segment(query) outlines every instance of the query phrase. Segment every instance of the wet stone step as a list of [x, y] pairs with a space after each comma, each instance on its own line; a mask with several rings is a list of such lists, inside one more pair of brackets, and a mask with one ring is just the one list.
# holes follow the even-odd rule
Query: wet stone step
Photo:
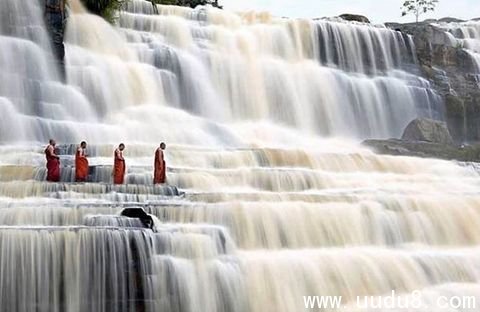
[[[30, 232], [58, 232], [64, 235], [68, 232], [72, 232], [87, 231], [93, 233], [97, 231], [102, 231], [100, 232], [109, 231], [124, 231], [128, 228], [121, 226], [98, 226], [80, 225], [58, 226], [47, 226], [43, 225], [39, 226], [21, 225], [15, 226], [5, 226], [1, 225], [0, 228], [0, 237], [5, 231]], [[133, 232], [142, 231], [149, 231], [149, 229], [145, 229], [143, 226], [135, 227], [132, 226], [127, 229], [130, 231], [135, 231]], [[34, 233], [30, 235], [35, 235]]]
[[121, 216], [105, 215], [87, 215], [84, 219], [84, 225], [90, 227], [107, 227], [130, 228], [146, 228], [145, 224], [138, 218], [133, 218]]
[[[133, 184], [117, 185], [102, 183], [55, 183], [32, 181], [14, 181], [12, 182], [0, 182], [0, 196], [4, 196], [18, 198], [22, 198], [36, 196], [44, 196], [49, 194], [76, 193], [83, 195], [87, 198], [89, 194], [92, 199], [96, 195], [108, 194], [112, 193], [130, 195], [146, 195], [169, 196], [183, 196], [176, 186], [162, 185], [137, 185]], [[124, 200], [127, 201], [128, 197]]]
[[[45, 181], [47, 176], [47, 169], [43, 166], [8, 165], [4, 166], [0, 166], [0, 181], [8, 182], [9, 181], [26, 181], [30, 180], [41, 181]], [[151, 166], [129, 166], [125, 178], [127, 184], [132, 184], [153, 185], [153, 174]], [[112, 166], [106, 165], [89, 166], [89, 174], [87, 180], [90, 183], [112, 183]], [[75, 182], [75, 168], [73, 164], [67, 165], [62, 160], [62, 165], [60, 169], [60, 182]], [[167, 173], [173, 172], [168, 168]]]

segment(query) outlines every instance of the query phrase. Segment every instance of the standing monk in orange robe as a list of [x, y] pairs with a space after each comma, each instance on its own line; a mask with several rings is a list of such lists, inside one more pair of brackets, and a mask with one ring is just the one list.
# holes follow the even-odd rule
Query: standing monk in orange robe
[[164, 151], [166, 147], [166, 144], [162, 142], [160, 145], [160, 147], [156, 150], [155, 154], [154, 169], [154, 179], [153, 183], [156, 184], [162, 184], [166, 182], [166, 164], [164, 158]]
[[78, 182], [86, 182], [88, 176], [89, 170], [89, 163], [87, 157], [86, 151], [87, 143], [84, 141], [82, 141], [76, 152], [75, 159], [75, 181]]
[[125, 171], [126, 170], [125, 161], [123, 155], [123, 151], [125, 148], [125, 144], [121, 143], [114, 153], [114, 161], [113, 176], [114, 184], [122, 184], [124, 183]]
[[49, 144], [46, 148], [44, 152], [45, 152], [47, 163], [46, 168], [47, 166], [47, 181], [52, 182], [59, 182], [60, 180], [60, 158], [55, 152], [55, 148], [56, 144], [55, 140], [51, 139], [49, 142]]

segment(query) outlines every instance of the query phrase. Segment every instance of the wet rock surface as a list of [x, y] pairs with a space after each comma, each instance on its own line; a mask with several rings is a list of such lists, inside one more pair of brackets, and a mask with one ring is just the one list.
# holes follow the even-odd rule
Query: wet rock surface
[[443, 27], [444, 23], [459, 23], [464, 21], [453, 18], [444, 18], [444, 19], [405, 24], [387, 23], [386, 26], [412, 36], [416, 47], [416, 53], [422, 75], [428, 79], [445, 100], [445, 119], [452, 136], [456, 142], [474, 142], [480, 140], [480, 75], [474, 60], [463, 45], [461, 40], [458, 40]]
[[350, 14], [346, 13], [348, 14], [343, 14], [339, 16], [341, 18], [348, 21], [354, 21], [362, 23], [370, 23], [370, 21], [366, 16], [355, 14]]
[[369, 147], [377, 153], [382, 154], [400, 156], [409, 156], [427, 158], [436, 158], [440, 159], [461, 161], [468, 162], [480, 162], [480, 144], [477, 144], [465, 146], [456, 146], [445, 144], [434, 143], [422, 141], [410, 141], [394, 139], [387, 140], [367, 140], [362, 143], [365, 146]]
[[403, 140], [410, 141], [419, 141], [449, 145], [453, 144], [453, 140], [451, 136], [446, 123], [444, 122], [434, 120], [425, 118], [419, 118], [412, 121], [407, 127], [402, 137]]
[[401, 139], [396, 139], [378, 140], [376, 139], [366, 140], [361, 144], [370, 148], [375, 152], [381, 154], [400, 156], [407, 156], [427, 158], [434, 158], [467, 162], [480, 162], [480, 144], [456, 144], [451, 136], [446, 122], [437, 121], [425, 118], [419, 118], [412, 121], [405, 129]]

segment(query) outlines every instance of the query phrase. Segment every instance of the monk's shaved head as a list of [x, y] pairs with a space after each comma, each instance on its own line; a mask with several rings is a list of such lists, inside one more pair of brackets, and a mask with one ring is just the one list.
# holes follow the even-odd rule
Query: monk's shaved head
[[85, 148], [87, 145], [86, 141], [82, 141], [80, 145], [81, 147]]
[[166, 147], [166, 145], [163, 141], [160, 145], [161, 150], [162, 149], [165, 149]]
[[122, 142], [119, 146], [119, 149], [122, 150], [125, 148], [125, 144], [123, 143]]
[[49, 142], [49, 144], [53, 145], [57, 144], [56, 143], [54, 139], [50, 139]]

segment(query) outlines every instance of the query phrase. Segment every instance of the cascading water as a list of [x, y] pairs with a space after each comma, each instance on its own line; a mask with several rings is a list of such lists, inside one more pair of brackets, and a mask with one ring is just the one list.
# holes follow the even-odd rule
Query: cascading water
[[476, 68], [475, 67], [476, 72], [480, 74], [480, 21], [470, 21], [462, 23], [458, 23], [440, 24], [439, 26], [447, 31], [453, 43], [455, 43], [467, 51], [472, 58]]
[[[427, 305], [441, 296], [469, 295], [479, 299], [480, 179], [478, 168], [446, 161], [377, 155], [357, 145], [358, 138], [398, 136], [411, 119], [422, 116], [442, 118], [442, 102], [427, 81], [415, 75], [416, 63], [412, 39], [390, 29], [336, 20], [295, 20], [274, 18], [266, 14], [236, 14], [209, 8], [191, 9], [167, 6], [153, 7], [149, 1], [131, 0], [119, 15], [116, 28], [86, 12], [77, 1], [70, 1], [72, 9], [67, 30], [66, 83], [60, 82], [42, 20], [42, 6], [36, 2], [20, 6], [18, 0], [0, 0], [0, 86], [0, 310], [12, 312], [55, 311], [135, 312], [139, 311], [294, 312], [306, 310], [303, 295], [341, 295], [348, 311], [363, 310], [355, 305], [355, 296], [389, 295], [393, 289], [403, 298], [418, 290]], [[62, 183], [45, 183], [44, 143], [52, 136], [61, 143]], [[89, 184], [73, 184], [73, 142], [87, 139], [92, 170]], [[153, 152], [160, 141], [167, 141], [168, 187], [152, 186]], [[121, 141], [126, 142], [127, 185], [111, 186], [112, 148]], [[157, 218], [154, 231], [141, 228], [142, 224], [119, 215], [123, 208], [139, 207]], [[438, 306], [413, 311], [443, 311]]]

